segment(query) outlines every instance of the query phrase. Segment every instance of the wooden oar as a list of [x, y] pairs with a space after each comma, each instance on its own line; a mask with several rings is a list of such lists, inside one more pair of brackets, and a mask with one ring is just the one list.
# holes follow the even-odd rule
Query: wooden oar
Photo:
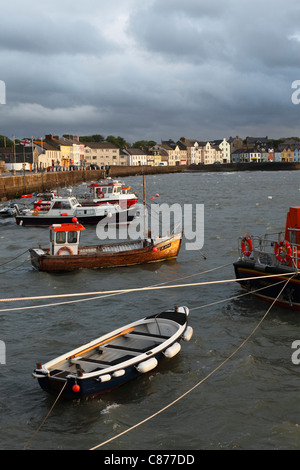
[[71, 358], [77, 357], [85, 353], [102, 345], [118, 337], [126, 334], [134, 330], [134, 327], [127, 328], [129, 329], [124, 330], [118, 334], [111, 337], [97, 344], [83, 350], [75, 354], [76, 355], [71, 356]]

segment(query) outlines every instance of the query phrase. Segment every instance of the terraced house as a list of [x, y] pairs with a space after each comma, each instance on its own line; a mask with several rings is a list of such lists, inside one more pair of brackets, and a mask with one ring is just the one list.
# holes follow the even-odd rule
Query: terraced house
[[120, 153], [120, 150], [114, 144], [107, 142], [86, 142], [84, 150], [84, 162], [85, 166], [96, 165], [101, 168], [102, 166], [125, 165], [127, 164], [127, 157], [124, 153]]
[[65, 168], [74, 167], [79, 167], [81, 163], [80, 160], [80, 145], [79, 141], [77, 142], [71, 141], [63, 137], [55, 136], [50, 134], [45, 136], [45, 140], [44, 142], [55, 148], [60, 151], [60, 160], [56, 164], [61, 166]]

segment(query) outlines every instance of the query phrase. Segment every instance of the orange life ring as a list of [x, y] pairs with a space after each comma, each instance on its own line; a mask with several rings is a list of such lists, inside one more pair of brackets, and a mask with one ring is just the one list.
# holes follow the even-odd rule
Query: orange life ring
[[73, 252], [71, 248], [67, 246], [62, 246], [64, 247], [61, 247], [57, 253], [59, 255], [60, 255], [64, 252], [62, 251], [65, 251], [69, 252], [70, 255], [73, 255]]
[[97, 191], [97, 197], [102, 198], [104, 198], [104, 192], [99, 189]]
[[241, 245], [242, 252], [245, 256], [249, 257], [251, 254], [253, 250], [253, 246], [251, 238], [249, 236], [245, 236], [242, 240]]
[[32, 213], [33, 216], [37, 216], [39, 213], [38, 209], [34, 209]]
[[286, 263], [291, 257], [292, 253], [292, 249], [289, 243], [285, 240], [282, 240], [275, 244], [274, 252], [275, 252], [276, 259], [282, 263]]

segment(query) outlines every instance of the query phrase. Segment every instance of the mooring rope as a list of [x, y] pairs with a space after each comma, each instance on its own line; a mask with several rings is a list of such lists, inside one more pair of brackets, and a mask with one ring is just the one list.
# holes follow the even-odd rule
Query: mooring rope
[[44, 419], [40, 425], [32, 436], [29, 440], [25, 445], [22, 450], [26, 450], [25, 449], [29, 444], [42, 427], [50, 415], [55, 406], [59, 399], [63, 391], [67, 384], [67, 379], [55, 400], [52, 406]]
[[[259, 322], [256, 326], [248, 336], [233, 353], [230, 354], [224, 361], [205, 377], [195, 385], [182, 395], [173, 401], [157, 412], [148, 417], [130, 428], [115, 436], [88, 450], [95, 450], [125, 434], [148, 421], [172, 406], [194, 390], [211, 376], [233, 357], [246, 343], [258, 328], [266, 317], [277, 300], [278, 299], [288, 283], [292, 278], [288, 278], [290, 279], [281, 281], [273, 285], [277, 285], [285, 282], [285, 284], [267, 311]], [[248, 295], [251, 295], [257, 292], [266, 288], [265, 286], [252, 291], [251, 291], [224, 299], [208, 304], [203, 305], [198, 307], [194, 307], [189, 309], [191, 311], [207, 307], [212, 305]], [[52, 406], [47, 415], [43, 421], [37, 429], [31, 438], [24, 447], [23, 450], [25, 449], [42, 427], [50, 415], [62, 393], [67, 383], [66, 381], [63, 387]], [[294, 276], [298, 274], [298, 272], [293, 274]]]
[[[158, 411], [154, 413], [150, 416], [113, 437], [89, 449], [90, 450], [95, 450], [103, 446], [124, 435], [136, 428], [147, 422], [166, 410], [181, 400], [194, 390], [220, 369], [224, 365], [234, 356], [235, 356], [240, 349], [245, 345], [262, 323], [264, 321], [271, 309], [278, 299], [288, 283], [290, 282], [291, 278], [289, 278], [271, 305], [258, 323], [249, 335], [227, 358], [212, 371], [195, 385], [176, 399]], [[298, 273], [294, 273], [295, 276]]]
[[141, 291], [157, 290], [166, 289], [170, 289], [188, 287], [193, 287], [207, 285], [212, 285], [226, 283], [245, 281], [271, 278], [291, 276], [293, 277], [299, 273], [292, 272], [288, 272], [283, 274], [278, 274], [258, 276], [254, 276], [250, 278], [237, 278], [221, 280], [213, 281], [199, 282], [193, 283], [172, 285], [166, 286], [152, 286], [136, 288], [124, 289], [120, 289], [104, 291], [98, 291], [81, 293], [63, 294], [59, 294], [39, 296], [0, 299], [0, 302], [10, 302], [17, 301], [34, 300], [54, 298], [75, 297], [87, 295], [103, 295], [117, 293], [125, 293]]
[[29, 251], [28, 248], [27, 250], [13, 258], [12, 258], [9, 260], [5, 262], [0, 264], [0, 267], [13, 261], [23, 255]]
[[[220, 303], [225, 302], [232, 300], [237, 299], [244, 296], [255, 294], [260, 291], [261, 291], [270, 287], [269, 285], [245, 292], [241, 294], [236, 295], [223, 299], [196, 307], [189, 308], [190, 311], [198, 310], [204, 308], [215, 305]], [[287, 280], [283, 280], [272, 284], [272, 287], [279, 285], [285, 282]]]
[[5, 271], [0, 272], [0, 275], [5, 274], [16, 269], [17, 269], [25, 264], [30, 258], [25, 258], [25, 260], [20, 264], [9, 269], [8, 269]]
[[[81, 302], [106, 298], [116, 295], [122, 295], [124, 291], [118, 291], [111, 294], [106, 295], [102, 295], [85, 299], [75, 300], [68, 301], [34, 306], [20, 307], [5, 309], [0, 310], [0, 312], [12, 311], [19, 310], [33, 309], [47, 307], [52, 306], [56, 306]], [[208, 270], [193, 274], [170, 280], [150, 286], [151, 287], [159, 286], [193, 277], [205, 274], [230, 265], [233, 263], [227, 263], [229, 264], [222, 265]]]

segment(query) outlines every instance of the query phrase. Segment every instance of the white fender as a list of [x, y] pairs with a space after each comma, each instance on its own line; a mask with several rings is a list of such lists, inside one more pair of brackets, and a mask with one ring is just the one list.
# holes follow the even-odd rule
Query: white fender
[[173, 357], [180, 352], [181, 348], [181, 347], [180, 343], [176, 342], [173, 345], [166, 349], [163, 353], [167, 358], [171, 358]]
[[185, 341], [190, 341], [191, 337], [192, 339], [193, 332], [193, 328], [191, 326], [187, 326], [187, 327], [182, 336], [182, 339]]
[[111, 376], [110, 374], [107, 374], [103, 375], [99, 377], [98, 378], [97, 380], [102, 383], [102, 382], [106, 382], [110, 380], [111, 380]]
[[157, 366], [158, 362], [156, 358], [154, 357], [140, 363], [136, 366], [137, 371], [141, 373], [145, 373], [153, 369]]
[[111, 375], [114, 377], [120, 377], [124, 375], [125, 374], [125, 370], [123, 369], [119, 369], [121, 370], [116, 371]]

